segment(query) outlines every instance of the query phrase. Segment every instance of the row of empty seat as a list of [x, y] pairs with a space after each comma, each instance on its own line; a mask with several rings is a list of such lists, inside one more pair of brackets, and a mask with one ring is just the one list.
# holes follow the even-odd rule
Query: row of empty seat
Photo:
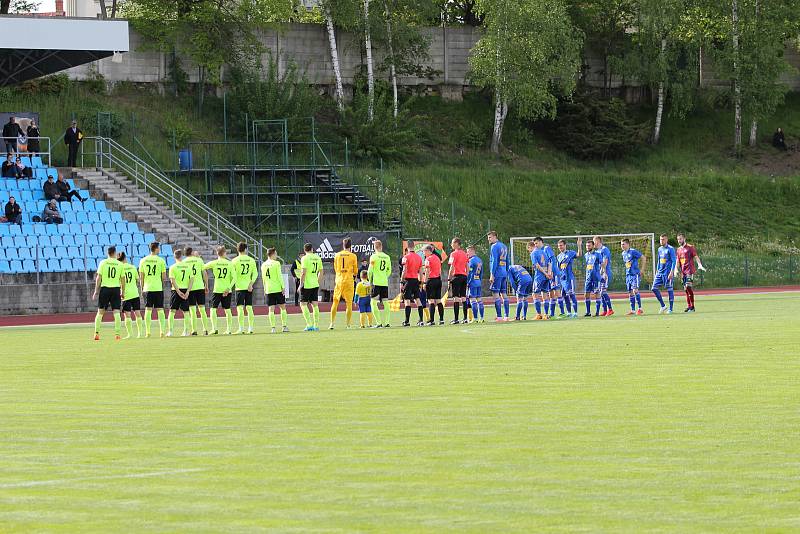
[[0, 260], [0, 274], [21, 274], [41, 272], [44, 273], [67, 272], [81, 272], [86, 271], [95, 272], [97, 269], [97, 260], [91, 259], [87, 259], [84, 264], [84, 259], [64, 259], [60, 260], [54, 259], [47, 260], [41, 259], [37, 261], [32, 259], [24, 260]]

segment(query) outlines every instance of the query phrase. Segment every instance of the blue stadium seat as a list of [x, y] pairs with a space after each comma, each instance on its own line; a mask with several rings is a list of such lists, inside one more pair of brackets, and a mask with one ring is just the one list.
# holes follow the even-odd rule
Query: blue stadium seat
[[0, 260], [6, 260], [8, 259], [6, 255], [6, 249], [4, 248], [0, 248]]
[[[60, 244], [64, 246], [76, 246], [75, 239], [75, 235], [65, 234], [60, 236], [59, 236], [61, 241]], [[55, 247], [56, 243], [54, 243]]]
[[20, 192], [19, 200], [25, 202], [29, 202], [34, 200], [31, 191], [27, 190], [29, 191], [20, 191], [19, 194]]
[[92, 234], [94, 233], [92, 226], [93, 225], [88, 223], [86, 224], [81, 224], [81, 233], [85, 235]]
[[101, 212], [108, 211], [108, 210], [104, 201], [95, 201], [95, 207], [96, 211]]
[[52, 260], [48, 263], [51, 263], [53, 268], [55, 272], [64, 272], [71, 271], [71, 261], [68, 259], [63, 259], [59, 260]]
[[141, 232], [136, 232], [132, 234], [133, 238], [133, 243], [138, 244], [145, 244], [144, 236]]
[[123, 245], [127, 246], [132, 244], [133, 240], [131, 235], [127, 233], [122, 233], [124, 234], [120, 234], [120, 241]]
[[115, 212], [111, 212], [111, 221], [116, 223], [119, 222], [123, 222], [122, 214], [120, 212], [114, 211]]
[[106, 247], [112, 244], [116, 244], [117, 243], [112, 243], [111, 238], [110, 240], [109, 234], [98, 234], [98, 243], [102, 246]]
[[27, 260], [32, 259], [31, 250], [27, 247], [21, 247], [17, 248], [17, 257], [22, 260]]
[[66, 225], [67, 229], [67, 231], [71, 234], [77, 234], [81, 233], [81, 229], [80, 224], [74, 223]]
[[10, 224], [0, 224], [0, 237], [5, 236], [9, 236], [11, 235]]
[[14, 236], [14, 247], [17, 248], [25, 247], [27, 246], [25, 238], [21, 236]]
[[148, 255], [149, 255], [149, 246], [146, 244], [139, 244], [137, 247], [138, 256], [142, 257], [142, 258]]
[[21, 230], [22, 228], [22, 234], [25, 235], [33, 235], [34, 233], [34, 225], [32, 224], [23, 224]]
[[4, 237], [0, 237], [0, 243], [4, 249], [15, 247], [14, 242], [14, 238], [10, 236], [2, 236]]
[[61, 202], [63, 203], [59, 203], [59, 210], [66, 213], [67, 212], [72, 212], [73, 210], [72, 203], [70, 202]]
[[130, 223], [126, 223], [127, 228], [127, 232], [132, 234], [136, 233], [140, 233], [139, 227], [136, 223], [132, 223], [128, 222]]
[[34, 177], [35, 179], [46, 180], [47, 178], [47, 173], [46, 169], [42, 168], [34, 168]]
[[33, 233], [36, 235], [53, 235], [46, 230], [48, 230], [48, 226], [56, 226], [54, 225], [49, 225], [42, 223], [35, 223], [33, 226]]
[[149, 244], [150, 243], [154, 242], [156, 239], [154, 234], [150, 233], [145, 233], [144, 235], [145, 243]]
[[45, 166], [44, 165], [40, 156], [33, 156], [31, 159], [31, 166], [35, 168], [42, 168]]
[[[57, 260], [44, 260], [44, 259], [38, 262], [38, 268], [40, 272], [44, 272], [46, 273], [50, 272], [54, 272], [53, 265], [57, 265]], [[37, 264], [35, 261], [35, 265]]]
[[121, 237], [120, 235], [115, 233], [111, 233], [110, 235], [109, 233], [109, 244], [114, 245], [119, 245], [121, 242]]
[[10, 263], [10, 269], [12, 273], [19, 273], [23, 272], [22, 262], [19, 260], [12, 260]]
[[43, 201], [45, 200], [45, 196], [43, 191], [41, 190], [32, 190], [31, 193], [32, 197], [34, 201]]
[[66, 213], [62, 213], [62, 218], [64, 223], [70, 223], [74, 222], [75, 218], [75, 213], [71, 212], [64, 212]]
[[88, 245], [97, 245], [100, 243], [99, 242], [96, 235], [94, 234], [86, 234], [85, 237], [85, 244]]
[[46, 234], [51, 236], [58, 235], [59, 233], [59, 226], [61, 225], [53, 224], [49, 224], [45, 225], [46, 230]]
[[107, 233], [105, 231], [103, 223], [93, 223], [92, 226], [92, 233], [99, 234]]
[[77, 234], [73, 236], [72, 236], [74, 240], [75, 245], [77, 246], [81, 246], [85, 244], [86, 242], [86, 235], [82, 234]]
[[32, 167], [32, 165], [31, 158], [28, 156], [21, 156], [20, 158], [22, 163], [27, 167]]
[[72, 271], [83, 271], [84, 269], [84, 263], [83, 259], [73, 259], [72, 262], [73, 267]]
[[127, 224], [124, 222], [115, 222], [111, 224], [114, 224], [115, 232], [120, 234], [124, 233], [128, 233]]
[[60, 259], [69, 257], [67, 253], [67, 248], [62, 246], [57, 246], [49, 257]]
[[29, 235], [25, 237], [26, 242], [26, 246], [30, 247], [34, 247], [38, 245], [38, 240], [36, 236], [32, 235]]
[[167, 266], [170, 267], [176, 263], [174, 258], [173, 256], [169, 256], [166, 260]]
[[101, 245], [93, 245], [89, 247], [87, 257], [99, 258], [103, 258], [106, 254]]
[[169, 256], [173, 256], [173, 250], [171, 245], [169, 244], [163, 244], [161, 247], [161, 251], [162, 255]]
[[20, 199], [20, 191], [15, 188], [16, 189], [11, 189], [7, 190], [7, 196], [8, 198], [13, 197], [17, 200], [19, 201]]
[[42, 188], [36, 181], [32, 180], [18, 180], [17, 183], [20, 191], [27, 191], [42, 190]]
[[11, 236], [15, 236], [22, 235], [22, 233], [21, 226], [15, 224], [10, 226], [9, 231], [9, 232]]
[[110, 212], [106, 211], [101, 211], [100, 210], [99, 215], [100, 222], [107, 223], [112, 223], [111, 216]]
[[[49, 168], [46, 168], [46, 175], [48, 176], [52, 176], [56, 181], [58, 178], [58, 173], [57, 169], [51, 167], [47, 167]], [[70, 189], [73, 189], [73, 185], [70, 180], [67, 180], [70, 186]]]
[[76, 212], [76, 222], [81, 223], [85, 223], [89, 222], [88, 214], [85, 212]]
[[68, 247], [67, 250], [67, 257], [72, 258], [70, 259], [82, 258], [82, 255], [80, 251], [77, 247]]
[[84, 210], [88, 212], [97, 211], [96, 208], [96, 202], [95, 200], [90, 198], [83, 203]]
[[[37, 236], [38, 241], [38, 245], [43, 247], [50, 246], [57, 246], [55, 245], [51, 245], [51, 240], [50, 236]], [[64, 238], [68, 237], [71, 238], [71, 236], [57, 236], [54, 241], [60, 241]]]
[[98, 261], [93, 258], [87, 258], [86, 263], [86, 270], [93, 272], [97, 271], [97, 262]]
[[89, 222], [94, 223], [99, 223], [100, 221], [100, 217], [98, 212], [96, 211], [89, 211], [91, 212], [87, 212], [87, 215]]
[[6, 274], [10, 274], [12, 271], [9, 261], [1, 260], [0, 261], [0, 273]]
[[22, 263], [22, 272], [27, 273], [31, 273], [36, 272], [36, 268], [33, 260], [31, 259], [29, 260], [23, 260]]
[[103, 225], [105, 233], [111, 234], [118, 233], [115, 223], [109, 222], [104, 222]]

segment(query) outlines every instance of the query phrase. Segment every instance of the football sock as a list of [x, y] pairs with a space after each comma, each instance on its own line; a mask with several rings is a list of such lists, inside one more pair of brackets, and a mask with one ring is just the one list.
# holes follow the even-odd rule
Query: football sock
[[208, 331], [207, 323], [206, 312], [205, 306], [198, 306], [198, 309], [200, 318], [200, 322], [204, 331]]
[[435, 304], [430, 303], [432, 304], [429, 304], [429, 321], [431, 321], [431, 322], [435, 320], [435, 308], [436, 308]]
[[507, 296], [504, 296], [503, 300], [505, 315], [507, 319], [510, 315], [510, 302]]
[[440, 321], [444, 321], [444, 306], [442, 302], [438, 302], [440, 303], [437, 303], [437, 309], [439, 313], [439, 319]]
[[404, 310], [405, 316], [405, 322], [408, 323], [410, 322], [411, 310], [411, 306], [407, 305], [406, 305]]
[[606, 312], [608, 308], [607, 306], [606, 299], [604, 294], [601, 294], [600, 297], [600, 302], [604, 313]]
[[585, 298], [586, 311], [588, 315], [589, 314], [591, 313], [591, 301], [589, 298]]
[[479, 301], [478, 305], [480, 317], [483, 321], [484, 317], [485, 306], [484, 303], [481, 301]]
[[502, 318], [502, 313], [501, 309], [502, 305], [502, 299], [500, 298], [495, 298], [495, 303], [496, 315], [498, 318]]
[[549, 315], [549, 307], [550, 305], [549, 300], [544, 300], [543, 303], [543, 307], [544, 313], [545, 315]]
[[391, 316], [391, 310], [390, 306], [387, 301], [386, 303], [383, 303], [384, 320], [384, 324], [389, 324]]
[[142, 317], [138, 316], [137, 316], [135, 320], [137, 329], [137, 337], [141, 338], [143, 334], [144, 328], [144, 321]]
[[320, 312], [319, 307], [317, 303], [313, 303], [313, 325], [316, 329], [319, 325], [320, 319]]
[[225, 309], [226, 323], [226, 331], [230, 332], [232, 327], [233, 317], [231, 309]]
[[353, 308], [353, 304], [352, 300], [347, 300], [346, 303], [346, 322], [347, 326], [350, 326], [352, 321]]
[[534, 303], [535, 308], [537, 315], [541, 315], [542, 309], [542, 303], [537, 299]]
[[469, 302], [465, 299], [463, 302], [462, 307], [463, 315], [463, 319], [466, 320], [468, 319], [468, 310], [470, 307]]
[[116, 335], [120, 335], [121, 329], [121, 323], [120, 312], [118, 311], [113, 311], [114, 321], [114, 330]]
[[689, 287], [686, 287], [687, 307], [692, 308], [694, 307], [694, 295], [693, 288]]
[[369, 326], [373, 326], [375, 323], [375, 317], [373, 313], [368, 311], [367, 316]]
[[276, 327], [276, 323], [274, 311], [274, 307], [270, 306], [269, 308], [268, 315], [269, 323], [272, 328]]
[[529, 303], [526, 298], [526, 300], [523, 301], [523, 319], [526, 318], [527, 318], [527, 314], [529, 305]]
[[631, 295], [629, 298], [630, 303], [631, 311], [635, 311], [636, 302], [636, 298], [635, 295]]
[[312, 326], [312, 321], [310, 313], [306, 304], [302, 302], [301, 307], [301, 311], [304, 319], [308, 328]]
[[359, 319], [360, 325], [361, 327], [365, 327], [366, 319], [366, 313], [359, 313]]
[[332, 325], [335, 321], [335, 319], [338, 309], [338, 307], [340, 299], [335, 297], [332, 301], [331, 305], [330, 314], [330, 321]]
[[166, 333], [166, 315], [164, 310], [160, 308], [157, 312], [158, 319], [160, 331], [161, 335]]
[[671, 287], [668, 290], [669, 308], [671, 312], [673, 310], [674, 300], [674, 291]]
[[577, 313], [578, 309], [578, 305], [577, 296], [573, 293], [571, 296], [573, 310]]
[[640, 293], [637, 292], [635, 296], [638, 308], [639, 309], [641, 309], [642, 306], [641, 301], [641, 297]]
[[[550, 302], [550, 315], [551, 317], [555, 316], [556, 308], [556, 301], [555, 299], [551, 299]], [[562, 307], [562, 311], [563, 313], [563, 309]]]
[[95, 327], [95, 334], [99, 334], [101, 323], [102, 325], [103, 313], [103, 312], [98, 311], [96, 315], [94, 323]]
[[523, 304], [524, 301], [520, 300], [518, 300], [516, 304], [516, 311], [515, 316], [518, 321], [521, 317], [522, 312]]
[[424, 309], [421, 305], [417, 307], [417, 309], [419, 320], [421, 323], [424, 319]]
[[238, 306], [236, 307], [237, 313], [237, 319], [239, 327], [239, 331], [244, 329], [244, 306]]
[[213, 310], [210, 310], [209, 316], [211, 327], [211, 331], [214, 332], [218, 331], [218, 319], [217, 310], [215, 309], [211, 309]]
[[599, 298], [597, 297], [596, 296], [595, 305], [595, 313], [598, 314], [599, 314], [601, 306], [601, 302]]
[[[247, 305], [246, 308], [247, 317], [248, 325], [249, 329], [253, 329], [255, 323], [255, 319], [254, 310], [252, 305]], [[318, 308], [317, 310], [317, 316], [318, 314]]]
[[[190, 332], [196, 332], [195, 324], [196, 316], [196, 306], [190, 306], [188, 314], [188, 323], [189, 321]], [[184, 321], [185, 323], [187, 318], [185, 314]]]
[[560, 315], [564, 315], [565, 311], [565, 305], [564, 298], [560, 296], [557, 300], [559, 308]]
[[455, 321], [459, 321], [461, 307], [462, 307], [460, 302], [454, 302], [453, 304], [454, 318]]
[[566, 308], [566, 311], [568, 314], [571, 313], [571, 302], [568, 296], [566, 299], [562, 298], [562, 301]]
[[281, 309], [280, 315], [281, 319], [281, 325], [286, 328], [287, 324], [288, 314], [286, 310], [285, 309]]
[[662, 309], [665, 305], [662, 295], [659, 289], [654, 289], [652, 290], [658, 301]]
[[152, 324], [152, 310], [146, 310], [145, 329], [145, 333], [147, 337], [151, 334]]
[[609, 310], [613, 310], [612, 301], [609, 294], [607, 293], [604, 294], [604, 295], [607, 302], [607, 306]]
[[176, 312], [176, 310], [170, 310], [168, 320], [168, 329], [167, 331], [171, 333], [174, 329], [174, 324]]
[[124, 322], [126, 333], [127, 336], [130, 337], [132, 332], [131, 332], [133, 324], [132, 325], [133, 322], [129, 315], [125, 317]]

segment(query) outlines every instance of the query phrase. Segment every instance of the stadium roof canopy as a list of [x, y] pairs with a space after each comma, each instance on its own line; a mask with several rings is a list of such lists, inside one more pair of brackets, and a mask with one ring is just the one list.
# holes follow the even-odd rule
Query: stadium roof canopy
[[9, 15], [0, 17], [0, 86], [9, 86], [31, 79], [65, 70], [83, 64], [111, 56], [116, 52], [129, 52], [129, 35], [128, 22], [123, 20], [105, 20], [78, 18], [63, 18]]

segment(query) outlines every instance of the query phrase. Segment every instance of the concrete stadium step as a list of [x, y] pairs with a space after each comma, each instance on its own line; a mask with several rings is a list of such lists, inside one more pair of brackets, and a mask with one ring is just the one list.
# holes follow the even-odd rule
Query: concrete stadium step
[[208, 235], [194, 224], [179, 216], [162, 202], [140, 189], [125, 174], [114, 171], [103, 171], [92, 169], [77, 169], [73, 175], [77, 186], [88, 190], [96, 200], [105, 201], [110, 209], [120, 212], [126, 221], [137, 223], [144, 231], [152, 233], [161, 241], [177, 247], [191, 246], [206, 257], [212, 257], [215, 244]]

